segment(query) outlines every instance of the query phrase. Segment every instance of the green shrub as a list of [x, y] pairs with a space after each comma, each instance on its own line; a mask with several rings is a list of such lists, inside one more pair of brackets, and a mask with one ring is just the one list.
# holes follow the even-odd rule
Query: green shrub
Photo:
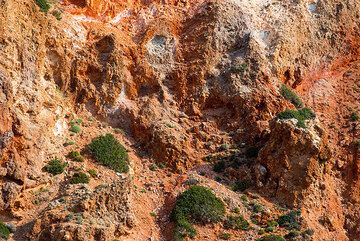
[[231, 238], [231, 234], [227, 233], [222, 233], [219, 235], [219, 239], [224, 240], [229, 240]]
[[75, 124], [71, 125], [71, 126], [69, 130], [74, 133], [80, 133], [81, 131], [81, 127]]
[[307, 108], [302, 108], [304, 109], [296, 110], [288, 110], [288, 109], [282, 112], [278, 113], [277, 118], [280, 119], [297, 119], [298, 123], [297, 124], [298, 127], [302, 128], [306, 128], [305, 121], [306, 120], [314, 119], [316, 116], [314, 112], [311, 109]]
[[265, 228], [265, 232], [269, 232], [267, 233], [273, 232], [275, 228], [272, 226], [268, 226]]
[[291, 231], [283, 237], [286, 239], [287, 240], [296, 240], [301, 234], [300, 232], [296, 230], [293, 230]]
[[282, 85], [281, 87], [281, 91], [280, 91], [282, 96], [289, 101], [296, 107], [299, 108], [303, 108], [304, 105], [303, 104], [301, 100], [297, 95], [295, 92], [294, 92], [289, 88], [285, 85]]
[[252, 184], [253, 183], [249, 180], [238, 180], [240, 181], [236, 181], [232, 189], [234, 190], [232, 191], [238, 191], [242, 192], [249, 188]]
[[357, 112], [352, 112], [350, 117], [351, 121], [358, 121], [360, 118]]
[[67, 165], [67, 163], [66, 162], [62, 162], [60, 159], [54, 158], [56, 159], [53, 159], [44, 167], [45, 171], [46, 171], [54, 175], [57, 175], [62, 173]]
[[267, 235], [262, 237], [256, 240], [259, 241], [286, 241], [282, 236], [276, 235], [270, 234], [272, 235]]
[[284, 227], [289, 230], [296, 229], [294, 230], [299, 230], [301, 225], [302, 220], [300, 211], [295, 211], [293, 210], [286, 214], [279, 217], [277, 221], [280, 227]]
[[252, 207], [252, 211], [255, 213], [260, 213], [264, 211], [264, 207], [260, 204], [258, 203], [252, 203], [250, 204]]
[[46, 0], [36, 0], [37, 5], [40, 7], [41, 11], [46, 13], [47, 12], [48, 12], [51, 6], [49, 2]]
[[84, 157], [77, 151], [72, 151], [66, 156], [73, 161], [78, 162], [82, 162], [84, 161]]
[[240, 209], [241, 208], [237, 207], [233, 209], [232, 208], [232, 212], [236, 213], [240, 213]]
[[158, 168], [158, 166], [154, 163], [149, 166], [149, 170], [154, 171], [156, 171]]
[[224, 226], [226, 229], [241, 230], [248, 230], [250, 226], [249, 222], [246, 221], [243, 217], [244, 216], [230, 216], [225, 220], [224, 225]]
[[96, 161], [112, 169], [117, 172], [128, 172], [129, 168], [128, 163], [128, 154], [124, 146], [120, 144], [112, 134], [105, 134], [107, 135], [100, 136], [96, 138], [88, 145], [88, 149]]
[[70, 183], [73, 184], [85, 183], [89, 183], [90, 180], [89, 176], [82, 172], [77, 172], [76, 174], [75, 172], [70, 180]]
[[213, 169], [213, 171], [219, 173], [223, 172], [226, 168], [226, 164], [225, 161], [220, 161], [216, 163], [215, 162]]
[[273, 220], [272, 221], [268, 221], [267, 226], [270, 227], [275, 227], [279, 226], [278, 222]]
[[311, 239], [311, 238], [314, 234], [314, 230], [310, 229], [307, 229], [301, 233], [301, 235], [303, 238], [307, 240], [307, 239]]
[[75, 145], [76, 143], [76, 142], [72, 140], [68, 140], [63, 144], [65, 148], [66, 147], [71, 145]]
[[209, 223], [215, 223], [220, 221], [223, 219], [225, 212], [225, 205], [220, 199], [216, 197], [210, 189], [200, 186], [191, 186], [190, 188], [178, 196], [175, 207], [172, 213], [172, 217], [176, 224], [175, 232], [174, 236], [175, 240], [179, 241], [184, 240], [185, 237], [188, 236], [192, 238], [196, 236], [196, 231], [193, 226], [192, 223], [204, 224]]
[[0, 222], [0, 238], [3, 239], [7, 240], [9, 238], [10, 232], [10, 231], [4, 223]]
[[97, 171], [94, 169], [90, 169], [89, 171], [88, 169], [88, 174], [89, 172], [90, 176], [94, 178], [97, 177]]

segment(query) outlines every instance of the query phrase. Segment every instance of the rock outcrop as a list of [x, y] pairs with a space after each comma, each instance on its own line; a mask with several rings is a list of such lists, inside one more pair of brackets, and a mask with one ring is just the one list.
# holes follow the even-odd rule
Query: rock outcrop
[[133, 227], [135, 221], [131, 211], [129, 196], [131, 188], [131, 181], [127, 176], [123, 179], [110, 184], [100, 185], [91, 190], [84, 186], [75, 186], [75, 188], [69, 187], [61, 197], [49, 203], [49, 207], [44, 212], [35, 222], [32, 233], [33, 240], [45, 241], [46, 240], [72, 240], [76, 241], [87, 240], [102, 240], [107, 241], [123, 235], [127, 233], [129, 228]]
[[258, 185], [265, 188], [269, 194], [275, 196], [279, 202], [292, 207], [301, 205], [306, 196], [310, 194], [310, 186], [318, 182], [323, 179], [325, 173], [329, 171], [327, 167], [331, 159], [331, 152], [328, 146], [325, 132], [319, 125], [319, 123], [309, 123], [310, 127], [306, 129], [299, 128], [294, 124], [295, 118], [287, 121], [280, 120], [272, 122], [269, 140], [261, 150], [258, 158], [257, 173]]

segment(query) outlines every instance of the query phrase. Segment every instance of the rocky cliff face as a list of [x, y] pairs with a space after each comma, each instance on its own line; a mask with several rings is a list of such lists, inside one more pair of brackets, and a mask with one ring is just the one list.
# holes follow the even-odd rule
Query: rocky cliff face
[[[252, 147], [261, 150], [255, 162], [231, 169], [229, 182], [245, 178], [254, 180], [251, 190], [274, 202], [301, 209], [306, 226], [314, 230], [313, 240], [355, 240], [359, 233], [359, 195], [358, 120], [350, 121], [350, 114], [359, 110], [360, 9], [356, 0], [341, 2], [333, 0], [255, 1], [246, 0], [160, 1], [86, 1], [70, 0], [53, 3], [48, 13], [41, 12], [34, 0], [17, 1], [0, 0], [0, 128], [1, 192], [0, 205], [4, 213], [0, 218], [19, 227], [13, 236], [15, 240], [109, 240], [122, 236], [127, 240], [145, 240], [149, 237], [167, 239], [166, 232], [141, 207], [156, 209], [170, 194], [179, 191], [178, 183], [144, 171], [146, 160], [151, 157], [150, 163], [166, 163], [169, 172], [181, 179], [191, 171], [204, 166], [203, 157], [223, 153], [228, 146], [237, 146], [237, 154], [231, 157], [242, 163], [244, 151]], [[96, 135], [113, 131], [125, 144], [132, 157], [131, 171], [124, 179], [154, 193], [140, 199], [132, 183], [118, 184], [119, 176], [88, 158], [81, 164], [71, 164], [69, 171], [54, 178], [42, 169], [51, 158], [64, 156], [75, 147], [68, 143], [75, 142], [76, 149], [83, 149]], [[275, 121], [276, 113], [295, 106], [281, 96], [280, 89], [282, 83], [292, 87], [300, 94], [306, 106], [313, 108], [318, 118], [308, 123], [308, 128], [299, 128], [291, 121]], [[74, 196], [80, 189], [72, 188], [66, 178], [79, 168], [85, 170], [96, 168], [101, 174], [87, 186], [83, 197]], [[68, 131], [71, 119], [83, 118], [82, 133], [74, 135]], [[113, 185], [100, 194], [96, 192], [95, 186], [103, 184]], [[74, 213], [86, 221], [80, 223], [65, 217]], [[158, 187], [151, 187], [149, 180], [156, 183], [160, 180], [166, 180]], [[74, 202], [82, 202], [78, 211]], [[68, 201], [58, 204], [60, 198]], [[63, 210], [73, 210], [67, 214]]]

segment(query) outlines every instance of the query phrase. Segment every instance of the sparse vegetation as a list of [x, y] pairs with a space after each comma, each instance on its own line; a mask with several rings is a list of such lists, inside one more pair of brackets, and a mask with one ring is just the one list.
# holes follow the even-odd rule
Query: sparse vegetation
[[176, 227], [174, 237], [176, 241], [182, 241], [187, 235], [191, 238], [196, 237], [196, 231], [192, 224], [193, 223], [203, 224], [210, 223], [215, 223], [220, 221], [223, 219], [225, 212], [225, 206], [223, 202], [218, 198], [213, 193], [210, 189], [200, 186], [191, 186], [190, 188], [181, 194], [179, 196], [172, 214], [172, 217], [176, 223]]
[[289, 101], [297, 108], [303, 108], [303, 103], [296, 93], [285, 85], [282, 85], [280, 91], [282, 96]]
[[295, 230], [291, 230], [289, 233], [284, 236], [284, 238], [287, 240], [291, 240], [289, 241], [293, 240], [296, 240], [301, 234], [299, 231]]
[[70, 180], [71, 185], [72, 184], [89, 183], [90, 179], [90, 177], [84, 173], [82, 172], [77, 172], [76, 174], [75, 172]]
[[231, 210], [233, 211], [231, 212], [236, 213], [240, 213], [240, 209], [241, 208], [237, 207]]
[[96, 138], [88, 145], [88, 149], [92, 155], [95, 159], [95, 160], [104, 165], [107, 166], [117, 172], [122, 172], [120, 173], [128, 172], [129, 168], [128, 163], [128, 155], [124, 146], [120, 144], [112, 134], [105, 134], [107, 135], [100, 136]]
[[243, 216], [230, 216], [225, 220], [224, 225], [224, 227], [228, 229], [239, 230], [248, 230], [250, 226], [249, 222], [246, 221]]
[[60, 160], [61, 159], [55, 158], [54, 158], [44, 167], [45, 171], [46, 171], [54, 175], [57, 175], [62, 173], [67, 165], [67, 163]]
[[358, 121], [360, 118], [358, 113], [356, 112], [352, 112], [350, 116], [350, 120], [353, 121]]
[[10, 232], [10, 231], [4, 223], [0, 222], [0, 238], [3, 239], [7, 240], [9, 238]]
[[40, 7], [41, 11], [46, 13], [47, 12], [48, 12], [51, 7], [50, 2], [49, 4], [48, 0], [36, 0], [37, 5]]
[[288, 213], [279, 217], [277, 221], [280, 227], [284, 227], [289, 230], [299, 230], [301, 225], [302, 220], [301, 216], [301, 212], [297, 210], [295, 211], [293, 210]]
[[214, 164], [213, 171], [219, 173], [223, 172], [226, 168], [226, 164], [225, 161], [222, 160]]
[[149, 166], [149, 170], [154, 171], [155, 171], [159, 168], [158, 167], [155, 163], [153, 163]]
[[231, 66], [231, 71], [235, 73], [243, 73], [248, 69], [248, 65], [245, 63], [236, 63]]
[[97, 171], [95, 169], [92, 169], [88, 170], [88, 172], [92, 178], [98, 177], [97, 176]]
[[72, 145], [75, 145], [77, 143], [75, 141], [71, 140], [67, 140], [64, 144], [65, 147]]
[[72, 151], [66, 156], [73, 161], [78, 162], [82, 162], [84, 161], [84, 157], [77, 151]]
[[282, 112], [278, 113], [277, 118], [280, 119], [297, 119], [298, 123], [297, 124], [298, 127], [302, 128], [306, 128], [305, 121], [306, 120], [314, 119], [316, 116], [314, 112], [311, 109], [307, 108], [302, 108], [304, 109], [294, 110], [288, 110], [288, 109]]
[[61, 14], [61, 12], [57, 10], [54, 10], [52, 13], [53, 16], [59, 21], [62, 19]]
[[286, 241], [282, 236], [276, 235], [270, 234], [272, 235], [267, 235], [262, 237], [256, 240], [259, 241]]
[[256, 213], [260, 213], [264, 211], [264, 209], [263, 205], [260, 204], [256, 202], [252, 202], [254, 203], [250, 203], [250, 205], [252, 212]]
[[219, 239], [224, 240], [229, 240], [231, 238], [231, 234], [227, 233], [222, 233], [219, 235]]
[[78, 125], [75, 124], [71, 125], [71, 126], [69, 130], [74, 133], [80, 133], [81, 131], [81, 127]]
[[236, 181], [232, 189], [234, 190], [232, 191], [238, 191], [242, 192], [249, 188], [252, 184], [253, 183], [249, 180], [238, 180], [240, 181]]
[[277, 221], [271, 220], [273, 221], [268, 221], [267, 226], [270, 227], [278, 227], [279, 225]]

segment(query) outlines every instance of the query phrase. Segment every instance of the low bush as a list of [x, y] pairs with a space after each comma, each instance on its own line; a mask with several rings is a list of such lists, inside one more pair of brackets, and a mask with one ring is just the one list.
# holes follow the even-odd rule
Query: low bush
[[288, 110], [288, 109], [282, 112], [278, 113], [277, 118], [280, 119], [297, 119], [298, 123], [297, 124], [298, 127], [302, 128], [306, 128], [305, 121], [306, 120], [315, 119], [316, 115], [315, 114], [311, 109], [307, 108], [302, 108], [304, 109], [296, 110]]
[[356, 112], [352, 112], [350, 117], [351, 121], [358, 121], [360, 118], [358, 113]]
[[81, 131], [81, 127], [78, 125], [75, 124], [71, 125], [71, 126], [69, 130], [74, 133], [80, 133]]
[[297, 239], [301, 234], [300, 232], [296, 230], [293, 230], [291, 231], [283, 237], [287, 240], [293, 241], [291, 240], [297, 240]]
[[61, 159], [56, 158], [54, 159], [53, 159], [44, 167], [45, 171], [46, 171], [54, 175], [57, 175], [62, 173], [67, 165], [67, 163], [60, 160]]
[[218, 239], [225, 240], [229, 240], [231, 238], [231, 234], [227, 233], [221, 233], [218, 237], [220, 238]]
[[259, 241], [286, 241], [282, 236], [271, 234], [272, 235], [267, 235], [262, 237], [256, 240]]
[[225, 206], [223, 202], [218, 198], [213, 193], [210, 189], [200, 186], [191, 186], [190, 188], [178, 196], [175, 207], [172, 213], [172, 217], [176, 224], [176, 227], [174, 237], [176, 241], [182, 241], [185, 237], [189, 236], [191, 238], [195, 237], [196, 231], [193, 226], [192, 223], [204, 224], [209, 223], [215, 223], [220, 221], [223, 219], [225, 212]]
[[224, 226], [226, 229], [241, 230], [248, 230], [250, 226], [249, 222], [246, 221], [243, 216], [230, 216], [225, 220], [224, 225]]
[[279, 217], [277, 221], [280, 227], [284, 227], [289, 230], [294, 230], [292, 229], [299, 230], [301, 225], [302, 220], [301, 216], [301, 212], [297, 210], [295, 211], [293, 210], [288, 213]]
[[258, 203], [254, 202], [255, 203], [250, 203], [250, 205], [252, 212], [256, 213], [260, 213], [264, 211], [264, 209], [263, 205], [262, 205]]
[[49, 0], [36, 0], [36, 4], [40, 7], [41, 11], [46, 13], [47, 12], [48, 12], [51, 6], [49, 2], [47, 1]]
[[72, 184], [89, 183], [90, 179], [90, 177], [84, 173], [82, 172], [77, 172], [76, 174], [75, 172], [70, 180], [71, 185]]
[[267, 226], [270, 227], [278, 227], [279, 225], [277, 221], [271, 220], [273, 221], [268, 221]]
[[94, 169], [90, 169], [89, 171], [88, 169], [88, 174], [89, 172], [90, 176], [94, 178], [97, 177], [97, 171]]
[[8, 228], [4, 223], [0, 222], [0, 238], [3, 239], [7, 240], [8, 239], [10, 234], [10, 230]]
[[105, 134], [107, 135], [100, 136], [94, 139], [87, 147], [94, 159], [98, 162], [114, 170], [114, 171], [123, 173], [128, 172], [129, 168], [128, 163], [129, 162], [128, 158], [128, 154], [124, 146], [119, 143], [115, 137], [111, 134]]
[[296, 93], [285, 85], [282, 85], [281, 89], [280, 91], [282, 96], [289, 101], [296, 107], [299, 108], [303, 108], [304, 105], [303, 104], [301, 100]]
[[67, 157], [73, 161], [78, 162], [82, 162], [84, 161], [84, 157], [77, 151], [72, 151], [68, 153]]
[[220, 161], [216, 163], [215, 162], [213, 169], [213, 171], [219, 173], [223, 172], [226, 168], [226, 164], [225, 161]]
[[252, 182], [249, 180], [238, 180], [240, 181], [236, 181], [232, 189], [234, 190], [232, 191], [238, 191], [243, 192], [247, 189], [252, 185]]

